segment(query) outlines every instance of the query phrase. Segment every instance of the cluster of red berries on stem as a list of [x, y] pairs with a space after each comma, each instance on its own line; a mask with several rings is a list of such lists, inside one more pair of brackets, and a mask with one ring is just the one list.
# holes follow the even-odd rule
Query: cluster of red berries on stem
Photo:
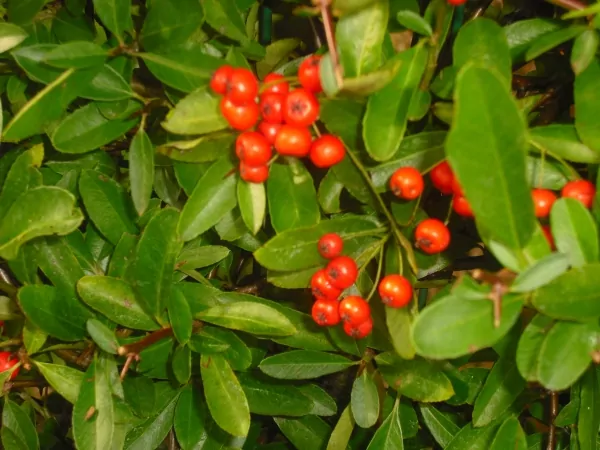
[[345, 148], [341, 140], [334, 135], [324, 134], [313, 139], [310, 128], [318, 118], [320, 113], [320, 105], [316, 95], [322, 91], [319, 73], [320, 56], [313, 55], [306, 58], [299, 67], [298, 77], [301, 87], [292, 90], [283, 75], [272, 73], [266, 76], [261, 87], [258, 80], [251, 70], [243, 68], [236, 68], [226, 65], [221, 67], [214, 73], [210, 83], [211, 88], [214, 92], [223, 96], [220, 105], [221, 112], [231, 127], [242, 132], [236, 142], [236, 154], [240, 160], [240, 177], [247, 182], [261, 183], [267, 180], [269, 172], [268, 164], [272, 156], [272, 146], [279, 155], [302, 158], [308, 156], [314, 165], [320, 168], [326, 168], [341, 162], [345, 155]]
[[368, 302], [360, 296], [351, 295], [339, 300], [342, 291], [353, 285], [357, 279], [358, 271], [356, 263], [352, 258], [342, 255], [343, 241], [339, 234], [330, 233], [322, 236], [317, 244], [319, 253], [329, 261], [325, 268], [317, 271], [311, 279], [311, 288], [315, 301], [312, 308], [312, 317], [319, 326], [334, 326], [343, 321], [343, 328], [346, 334], [357, 339], [363, 338], [370, 334], [373, 327], [371, 312]]
[[[422, 221], [416, 227], [415, 232], [416, 246], [425, 253], [432, 254], [443, 252], [450, 245], [450, 232], [444, 223], [437, 219], [431, 218]], [[390, 188], [393, 194], [397, 197], [404, 200], [415, 200], [422, 194], [425, 184], [422, 175], [416, 168], [407, 166], [398, 169], [393, 173], [390, 179]], [[452, 174], [451, 184], [456, 184]], [[434, 182], [434, 186], [438, 187]]]

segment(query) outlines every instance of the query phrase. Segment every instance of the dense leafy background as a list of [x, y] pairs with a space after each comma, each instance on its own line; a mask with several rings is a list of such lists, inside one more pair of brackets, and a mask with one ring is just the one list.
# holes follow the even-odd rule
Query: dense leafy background
[[[567, 181], [581, 177], [595, 181], [600, 161], [600, 61], [598, 55], [600, 8], [571, 1], [535, 2], [469, 0], [466, 7], [452, 8], [442, 0], [333, 0], [337, 52], [345, 75], [340, 85], [328, 50], [319, 9], [308, 2], [235, 0], [5, 0], [0, 2], [0, 76], [2, 140], [0, 155], [0, 318], [5, 321], [0, 347], [18, 353], [22, 367], [15, 381], [3, 372], [1, 445], [6, 449], [217, 449], [382, 450], [440, 448], [452, 450], [597, 449], [600, 418], [599, 356], [600, 319], [599, 202], [589, 211], [573, 199], [558, 200], [549, 219], [558, 250], [551, 252], [532, 209], [531, 187], [559, 190]], [[282, 157], [272, 165], [268, 183], [249, 185], [238, 178], [232, 146], [236, 136], [219, 113], [218, 99], [207, 87], [212, 72], [223, 63], [252, 68], [261, 79], [273, 70], [292, 77], [304, 55], [315, 52], [323, 54], [320, 128], [340, 136], [350, 151], [343, 163], [320, 171], [302, 161]], [[360, 267], [359, 281], [346, 292], [367, 296], [382, 274], [403, 273], [419, 290], [409, 309], [385, 309], [376, 294], [370, 297], [376, 328], [370, 337], [355, 342], [338, 329], [320, 329], [310, 319], [311, 298], [306, 289], [313, 273], [324, 264], [315, 243], [326, 232], [338, 232]], [[411, 245], [414, 225], [427, 216], [446, 218], [450, 200], [428, 187], [420, 201], [402, 202], [390, 195], [387, 181], [396, 168], [409, 165], [425, 172], [447, 157], [475, 213], [476, 221], [450, 216], [453, 244], [443, 255], [425, 256]], [[500, 322], [494, 327], [494, 304], [502, 292]], [[470, 276], [473, 269], [484, 269], [484, 278]]]

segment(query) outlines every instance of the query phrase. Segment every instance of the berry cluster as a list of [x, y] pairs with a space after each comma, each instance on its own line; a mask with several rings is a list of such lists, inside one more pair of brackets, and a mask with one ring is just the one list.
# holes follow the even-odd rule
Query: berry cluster
[[[240, 160], [240, 177], [247, 182], [262, 183], [268, 178], [268, 163], [272, 157], [272, 145], [278, 154], [300, 158], [308, 156], [314, 165], [320, 168], [326, 168], [341, 162], [345, 155], [345, 148], [340, 139], [333, 135], [325, 134], [313, 139], [310, 129], [320, 115], [320, 106], [316, 94], [322, 91], [319, 74], [320, 56], [314, 55], [305, 59], [299, 67], [298, 77], [301, 87], [293, 89], [282, 75], [273, 73], [266, 76], [261, 87], [256, 77], [249, 69], [239, 68], [235, 69], [227, 65], [220, 67], [213, 75], [210, 84], [212, 90], [223, 96], [220, 105], [221, 112], [232, 128], [242, 131], [236, 142], [236, 154]], [[256, 126], [257, 131], [249, 131]]]
[[358, 270], [356, 263], [352, 258], [342, 255], [343, 242], [340, 236], [334, 233], [322, 235], [317, 245], [320, 254], [329, 261], [326, 267], [317, 271], [311, 279], [311, 289], [316, 301], [312, 308], [312, 316], [316, 323], [322, 326], [335, 326], [342, 320], [345, 333], [357, 339], [364, 338], [371, 332], [373, 325], [369, 303], [361, 297], [352, 295], [339, 300], [342, 291], [353, 285], [357, 278]]
[[[428, 254], [434, 254], [442, 252], [447, 249], [450, 243], [450, 232], [444, 223], [437, 219], [430, 218], [422, 221], [418, 224], [415, 230], [416, 247]], [[417, 169], [408, 166], [397, 169], [392, 175], [390, 179], [390, 187], [393, 194], [399, 198], [406, 200], [415, 200], [421, 195], [424, 189], [424, 181], [422, 175]], [[464, 197], [447, 163], [443, 163], [436, 167], [446, 164], [447, 168], [450, 172], [451, 179], [446, 180], [449, 184], [449, 188], [453, 187], [462, 194], [459, 196], [464, 199]], [[437, 188], [441, 190], [434, 179], [433, 183]]]

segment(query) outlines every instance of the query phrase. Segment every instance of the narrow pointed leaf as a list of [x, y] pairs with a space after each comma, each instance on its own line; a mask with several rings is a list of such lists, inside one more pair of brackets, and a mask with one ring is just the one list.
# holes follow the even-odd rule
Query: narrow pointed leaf
[[259, 366], [260, 370], [272, 377], [282, 379], [310, 379], [341, 371], [355, 364], [356, 363], [340, 355], [314, 351], [296, 350], [285, 352], [267, 358], [262, 361]]

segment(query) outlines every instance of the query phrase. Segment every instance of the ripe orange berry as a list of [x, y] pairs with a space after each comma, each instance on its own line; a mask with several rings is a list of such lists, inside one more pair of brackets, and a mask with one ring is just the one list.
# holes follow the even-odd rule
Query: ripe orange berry
[[343, 325], [344, 332], [351, 337], [357, 339], [361, 339], [367, 336], [371, 333], [373, 327], [373, 323], [372, 318], [369, 317], [368, 319], [358, 325], [354, 325], [349, 322], [344, 322]]
[[322, 91], [319, 69], [320, 65], [321, 57], [320, 55], [311, 55], [302, 61], [298, 70], [298, 78], [302, 86], [306, 89], [314, 93], [318, 93]]
[[452, 206], [454, 211], [458, 214], [464, 217], [473, 217], [473, 213], [470, 205], [468, 201], [465, 197], [455, 195], [452, 200]]
[[396, 274], [384, 276], [378, 287], [378, 293], [383, 303], [392, 308], [400, 308], [409, 304], [413, 296], [413, 289], [409, 281], [403, 276]]
[[339, 313], [341, 318], [344, 322], [348, 322], [355, 326], [359, 325], [371, 317], [369, 303], [361, 297], [357, 296], [348, 296], [339, 302]]
[[300, 157], [305, 157], [309, 153], [312, 141], [312, 137], [308, 129], [309, 128], [291, 125], [283, 125], [279, 130], [275, 138], [274, 146], [277, 152], [282, 155]]
[[268, 179], [269, 169], [267, 165], [251, 166], [242, 161], [240, 164], [240, 176], [244, 181], [254, 183], [262, 183]]
[[317, 324], [321, 326], [332, 326], [336, 325], [340, 322], [339, 307], [339, 302], [335, 299], [320, 298], [313, 304], [312, 311], [312, 317]]
[[552, 207], [554, 203], [557, 199], [556, 195], [552, 191], [545, 189], [532, 189], [532, 195], [535, 211], [535, 216], [539, 218], [546, 217], [548, 216]]
[[327, 276], [325, 269], [320, 269], [312, 276], [311, 281], [311, 290], [314, 297], [318, 299], [321, 298], [333, 299], [337, 300], [341, 293], [341, 289], [335, 287]]
[[227, 97], [223, 97], [220, 104], [220, 108], [223, 115], [232, 128], [242, 131], [252, 128], [257, 122], [259, 115], [259, 109], [257, 104], [253, 102], [250, 102], [246, 104], [238, 105], [233, 102]]
[[317, 245], [319, 253], [323, 257], [327, 259], [332, 259], [341, 255], [343, 248], [343, 241], [341, 237], [336, 233], [327, 233], [320, 238]]
[[[10, 352], [6, 351], [2, 351], [0, 354], [0, 373], [10, 370], [19, 363], [19, 359], [14, 355]], [[17, 368], [11, 373], [10, 380], [14, 379], [18, 374], [21, 368]]]
[[429, 175], [433, 185], [437, 189], [443, 194], [447, 195], [452, 193], [452, 186], [454, 179], [454, 174], [447, 161], [442, 161], [431, 170]]
[[320, 112], [320, 107], [317, 99], [309, 90], [299, 88], [292, 91], [288, 94], [285, 100], [283, 112], [283, 115], [285, 123], [302, 127], [307, 127], [313, 124], [318, 117]]
[[210, 87], [214, 92], [222, 95], [226, 93], [227, 87], [231, 78], [234, 68], [228, 65], [224, 65], [217, 69], [214, 73], [211, 79], [210, 83]]
[[269, 161], [272, 155], [271, 146], [262, 134], [254, 131], [247, 131], [238, 135], [236, 142], [236, 154], [239, 159], [250, 166], [259, 166], [266, 165]]
[[311, 146], [309, 156], [314, 165], [320, 168], [327, 168], [339, 163], [344, 159], [346, 151], [341, 140], [335, 136], [326, 134], [314, 140]]
[[289, 91], [289, 83], [282, 81], [285, 77], [283, 75], [275, 73], [269, 73], [263, 81], [264, 85], [271, 85], [264, 90], [262, 94], [273, 93], [278, 94], [287, 95]]
[[278, 124], [270, 123], [265, 121], [261, 121], [258, 126], [258, 130], [267, 140], [271, 145], [274, 144], [276, 136], [280, 129], [282, 125]]
[[240, 105], [245, 103], [254, 102], [258, 92], [258, 82], [254, 74], [249, 69], [241, 68], [233, 69], [227, 86], [226, 95], [233, 103]]
[[435, 254], [446, 250], [450, 243], [450, 232], [444, 223], [437, 219], [430, 218], [424, 220], [418, 224], [415, 230], [416, 246], [424, 252], [430, 254]]
[[271, 93], [261, 94], [259, 106], [263, 120], [270, 123], [274, 123], [278, 124], [283, 122], [283, 107], [285, 99], [285, 95], [279, 94]]
[[394, 172], [390, 180], [390, 187], [395, 196], [407, 200], [413, 200], [419, 197], [423, 191], [424, 187], [424, 182], [422, 176], [418, 170], [412, 167], [401, 167]]
[[357, 278], [358, 274], [358, 269], [354, 260], [347, 256], [338, 256], [330, 261], [326, 267], [327, 276], [333, 286], [343, 290], [353, 285]]
[[595, 186], [590, 182], [586, 180], [577, 180], [568, 182], [563, 188], [561, 193], [563, 197], [573, 198], [580, 201], [583, 205], [590, 209], [596, 192]]

